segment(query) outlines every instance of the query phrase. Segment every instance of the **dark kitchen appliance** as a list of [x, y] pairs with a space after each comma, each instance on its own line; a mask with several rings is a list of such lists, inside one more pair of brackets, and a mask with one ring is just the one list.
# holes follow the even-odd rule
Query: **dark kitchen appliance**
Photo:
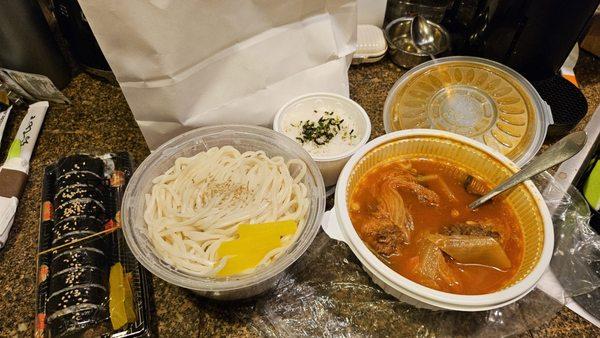
[[548, 132], [553, 138], [562, 136], [577, 124], [587, 112], [587, 103], [578, 88], [560, 77], [559, 70], [575, 44], [579, 41], [585, 32], [586, 27], [598, 6], [600, 0], [455, 0], [446, 12], [442, 25], [447, 28], [451, 35], [453, 54], [478, 56], [501, 62], [522, 74], [534, 85], [544, 100], [551, 106], [555, 122]]
[[552, 141], [558, 140], [569, 132], [587, 114], [588, 106], [586, 99], [582, 92], [573, 84], [559, 74], [557, 74], [549, 78], [531, 82], [545, 102], [551, 107], [554, 123], [548, 127], [547, 140]]
[[55, 86], [60, 89], [64, 88], [69, 82], [71, 77], [70, 70], [57, 44], [39, 5], [36, 0], [0, 0], [0, 66], [13, 70], [44, 75], [51, 79]]
[[86, 72], [106, 78], [110, 80], [114, 79], [111, 69], [98, 44], [80, 6], [76, 0], [52, 0], [50, 7], [57, 21], [60, 31], [67, 42], [70, 50], [76, 60]]
[[478, 56], [498, 61], [516, 70], [532, 81], [547, 79], [557, 72], [573, 47], [583, 34], [587, 24], [598, 6], [600, 0], [577, 0], [573, 1], [557, 0], [455, 0], [452, 6], [446, 12], [443, 24], [451, 33], [454, 53]]

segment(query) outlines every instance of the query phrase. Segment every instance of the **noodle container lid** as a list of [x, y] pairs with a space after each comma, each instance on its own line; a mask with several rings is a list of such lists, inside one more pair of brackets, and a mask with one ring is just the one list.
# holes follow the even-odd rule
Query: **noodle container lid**
[[403, 301], [416, 306], [437, 310], [482, 311], [502, 307], [518, 300], [534, 289], [550, 262], [554, 244], [553, 224], [547, 207], [540, 193], [530, 180], [519, 185], [504, 195], [507, 202], [514, 211], [523, 233], [524, 239], [523, 245], [524, 251], [520, 268], [504, 289], [491, 293], [479, 295], [462, 295], [444, 292], [429, 288], [405, 278], [382, 262], [366, 245], [360, 238], [351, 221], [348, 210], [349, 200], [353, 190], [363, 175], [378, 164], [391, 159], [406, 159], [425, 156], [438, 159], [460, 167], [468, 172], [480, 177], [492, 185], [496, 185], [519, 170], [515, 164], [499, 152], [479, 142], [464, 136], [444, 131], [425, 129], [413, 129], [390, 133], [374, 139], [361, 148], [347, 163], [341, 172], [335, 195], [335, 207], [326, 213], [322, 225], [325, 232], [332, 238], [347, 243], [375, 283], [388, 293]]
[[528, 162], [541, 148], [549, 125], [553, 123], [550, 107], [542, 99], [536, 90], [525, 78], [515, 71], [499, 63], [482, 58], [458, 56], [430, 60], [410, 70], [397, 81], [389, 92], [384, 105], [384, 125], [387, 133], [399, 130], [418, 128], [429, 128], [448, 131], [472, 138], [500, 152], [520, 166]]

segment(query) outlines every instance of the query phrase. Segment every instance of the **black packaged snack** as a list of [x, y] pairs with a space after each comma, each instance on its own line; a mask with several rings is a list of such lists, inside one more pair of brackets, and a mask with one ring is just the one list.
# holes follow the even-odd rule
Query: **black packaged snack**
[[54, 202], [58, 205], [63, 204], [71, 200], [82, 199], [87, 198], [102, 202], [105, 200], [106, 196], [104, 195], [107, 193], [101, 190], [102, 185], [90, 185], [78, 183], [79, 184], [74, 184], [63, 187], [59, 187], [59, 189], [54, 198]]
[[76, 217], [65, 219], [55, 224], [52, 230], [53, 238], [53, 242], [64, 237], [67, 237], [76, 232], [87, 231], [94, 233], [98, 232], [103, 231], [105, 225], [100, 219], [93, 217]]
[[[69, 156], [46, 168], [44, 176], [42, 209], [38, 245], [38, 259], [37, 312], [35, 322], [35, 337], [76, 337], [83, 336], [106, 337], [137, 337], [150, 335], [150, 280], [146, 271], [135, 259], [126, 245], [120, 229], [120, 202], [127, 183], [132, 173], [132, 165], [130, 157], [126, 152], [99, 156], [81, 154]], [[116, 288], [111, 282], [109, 277], [116, 272], [120, 272], [123, 280], [127, 281], [129, 295], [134, 301], [126, 321], [116, 328], [110, 316], [113, 312], [111, 288]], [[122, 289], [113, 296], [119, 298], [122, 293]]]
[[104, 177], [104, 161], [100, 158], [82, 154], [80, 155], [72, 155], [64, 158], [58, 161], [56, 167], [56, 174], [59, 179], [68, 173], [90, 172], [95, 174], [100, 177]]
[[71, 200], [59, 205], [55, 206], [54, 215], [55, 220], [60, 221], [73, 217], [85, 217], [90, 216], [102, 220], [104, 220], [106, 216], [106, 208], [102, 202], [89, 198], [84, 198], [82, 199], [77, 199]]
[[76, 172], [68, 172], [61, 176], [55, 179], [55, 185], [58, 187], [65, 187], [76, 184], [80, 184], [94, 186], [99, 187], [104, 187], [105, 181], [103, 177], [93, 172], [85, 171], [80, 171]]
[[87, 246], [89, 247], [76, 248], [72, 250], [66, 250], [59, 254], [54, 255], [51, 262], [50, 269], [55, 275], [65, 270], [74, 268], [80, 266], [87, 266], [100, 267], [105, 274], [109, 268], [103, 263], [107, 261], [107, 258], [103, 251], [95, 247]]
[[106, 278], [105, 269], [103, 269], [102, 264], [99, 266], [94, 263], [87, 265], [80, 265], [59, 271], [53, 272], [53, 273], [50, 285], [50, 295], [71, 288], [75, 288], [87, 285], [98, 285], [102, 286], [106, 285]]

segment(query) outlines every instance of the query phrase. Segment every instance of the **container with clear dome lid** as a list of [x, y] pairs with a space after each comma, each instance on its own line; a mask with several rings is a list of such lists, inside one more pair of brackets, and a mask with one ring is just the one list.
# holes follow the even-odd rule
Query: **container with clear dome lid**
[[517, 72], [501, 64], [483, 58], [456, 56], [433, 60], [416, 67], [404, 74], [394, 85], [388, 94], [384, 108], [384, 123], [386, 132], [417, 128], [428, 128], [444, 130], [464, 135], [479, 141], [499, 151], [520, 166], [528, 162], [539, 150], [545, 138], [548, 125], [552, 123], [552, 116], [549, 106], [544, 102], [531, 84]]
[[[308, 249], [318, 232], [325, 207], [325, 189], [322, 177], [318, 167], [307, 151], [298, 143], [284, 135], [263, 127], [236, 125], [223, 125], [199, 128], [180, 135], [162, 145], [143, 161], [132, 176], [124, 195], [121, 214], [124, 237], [135, 258], [151, 273], [169, 283], [192, 290], [202, 296], [222, 300], [233, 300], [251, 297], [263, 292], [274, 286], [288, 268]], [[182, 157], [190, 157], [212, 148], [231, 146], [242, 152], [251, 151], [263, 151], [267, 156], [283, 158], [286, 162], [291, 160], [302, 161], [306, 166], [306, 172], [301, 180], [306, 190], [308, 201], [305, 225], [300, 229], [296, 240], [290, 244], [276, 260], [249, 273], [226, 276], [214, 276], [202, 275], [169, 263], [151, 241], [145, 217], [146, 205], [146, 196], [153, 188], [155, 178], [162, 175]]]

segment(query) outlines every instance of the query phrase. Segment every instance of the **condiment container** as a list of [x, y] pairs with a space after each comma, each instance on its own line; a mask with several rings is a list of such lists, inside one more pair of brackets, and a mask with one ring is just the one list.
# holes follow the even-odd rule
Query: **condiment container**
[[515, 164], [497, 151], [469, 138], [457, 134], [437, 130], [413, 129], [395, 132], [374, 139], [355, 153], [345, 166], [341, 174], [336, 188], [334, 209], [325, 214], [323, 228], [330, 237], [347, 243], [375, 283], [381, 286], [383, 290], [401, 300], [420, 307], [464, 311], [482, 311], [502, 307], [518, 300], [534, 289], [550, 262], [554, 245], [553, 223], [547, 207], [540, 193], [531, 181], [526, 181], [504, 195], [505, 200], [514, 211], [523, 233], [524, 241], [523, 245], [524, 251], [522, 263], [515, 276], [504, 289], [492, 293], [479, 295], [460, 295], [440, 291], [426, 287], [402, 276], [383, 263], [367, 246], [360, 238], [353, 225], [348, 212], [349, 200], [354, 188], [362, 176], [377, 164], [392, 158], [434, 157], [458, 166], [495, 186], [519, 170]]
[[[431, 59], [431, 54], [421, 53], [414, 44], [411, 35], [411, 31], [412, 17], [403, 17], [390, 22], [385, 28], [384, 35], [388, 45], [388, 52], [393, 62], [397, 65], [406, 68], [411, 68], [416, 66]], [[438, 24], [428, 21], [429, 25], [433, 28], [433, 37], [439, 47], [439, 49], [432, 55], [435, 56], [445, 52], [449, 49], [450, 43], [450, 38], [448, 32]]]
[[542, 99], [532, 85], [523, 77], [513, 70], [499, 63], [480, 58], [460, 56], [455, 56], [432, 60], [412, 69], [403, 75], [394, 85], [389, 92], [385, 102], [383, 117], [386, 133], [400, 130], [418, 128], [430, 128], [448, 131], [468, 136], [497, 150], [520, 166], [528, 162], [541, 148], [549, 125], [553, 123], [550, 108]]
[[353, 56], [352, 64], [371, 63], [379, 61], [384, 57], [387, 50], [387, 44], [382, 29], [372, 25], [358, 25], [357, 30], [357, 49]]
[[[300, 145], [288, 138], [272, 130], [262, 127], [235, 125], [223, 125], [196, 129], [183, 134], [165, 143], [144, 160], [133, 175], [124, 196], [122, 211], [123, 230], [127, 244], [138, 261], [153, 274], [169, 283], [192, 290], [200, 295], [214, 299], [229, 300], [251, 297], [265, 291], [274, 286], [282, 275], [308, 248], [318, 232], [325, 206], [325, 190], [320, 172], [312, 158]], [[149, 193], [153, 185], [152, 180], [172, 167], [178, 158], [191, 156], [214, 147], [232, 146], [241, 152], [263, 150], [269, 157], [280, 156], [286, 160], [299, 159], [307, 165], [307, 171], [303, 181], [307, 188], [309, 203], [306, 224], [299, 235], [297, 240], [286, 249], [286, 253], [270, 264], [251, 273], [237, 276], [221, 277], [204, 277], [181, 271], [164, 261], [156, 252], [147, 235], [147, 228], [144, 220], [145, 202], [145, 194]]]
[[311, 112], [316, 111], [342, 111], [355, 121], [356, 127], [354, 132], [357, 136], [358, 141], [350, 150], [335, 154], [321, 155], [311, 154], [322, 174], [326, 187], [332, 186], [336, 184], [338, 177], [343, 167], [350, 157], [363, 145], [368, 141], [371, 133], [371, 123], [369, 117], [364, 109], [356, 102], [346, 97], [337, 94], [329, 93], [311, 93], [296, 98], [290, 101], [280, 108], [274, 119], [273, 125], [273, 129], [278, 132], [283, 133], [285, 116], [290, 113], [301, 110]]

